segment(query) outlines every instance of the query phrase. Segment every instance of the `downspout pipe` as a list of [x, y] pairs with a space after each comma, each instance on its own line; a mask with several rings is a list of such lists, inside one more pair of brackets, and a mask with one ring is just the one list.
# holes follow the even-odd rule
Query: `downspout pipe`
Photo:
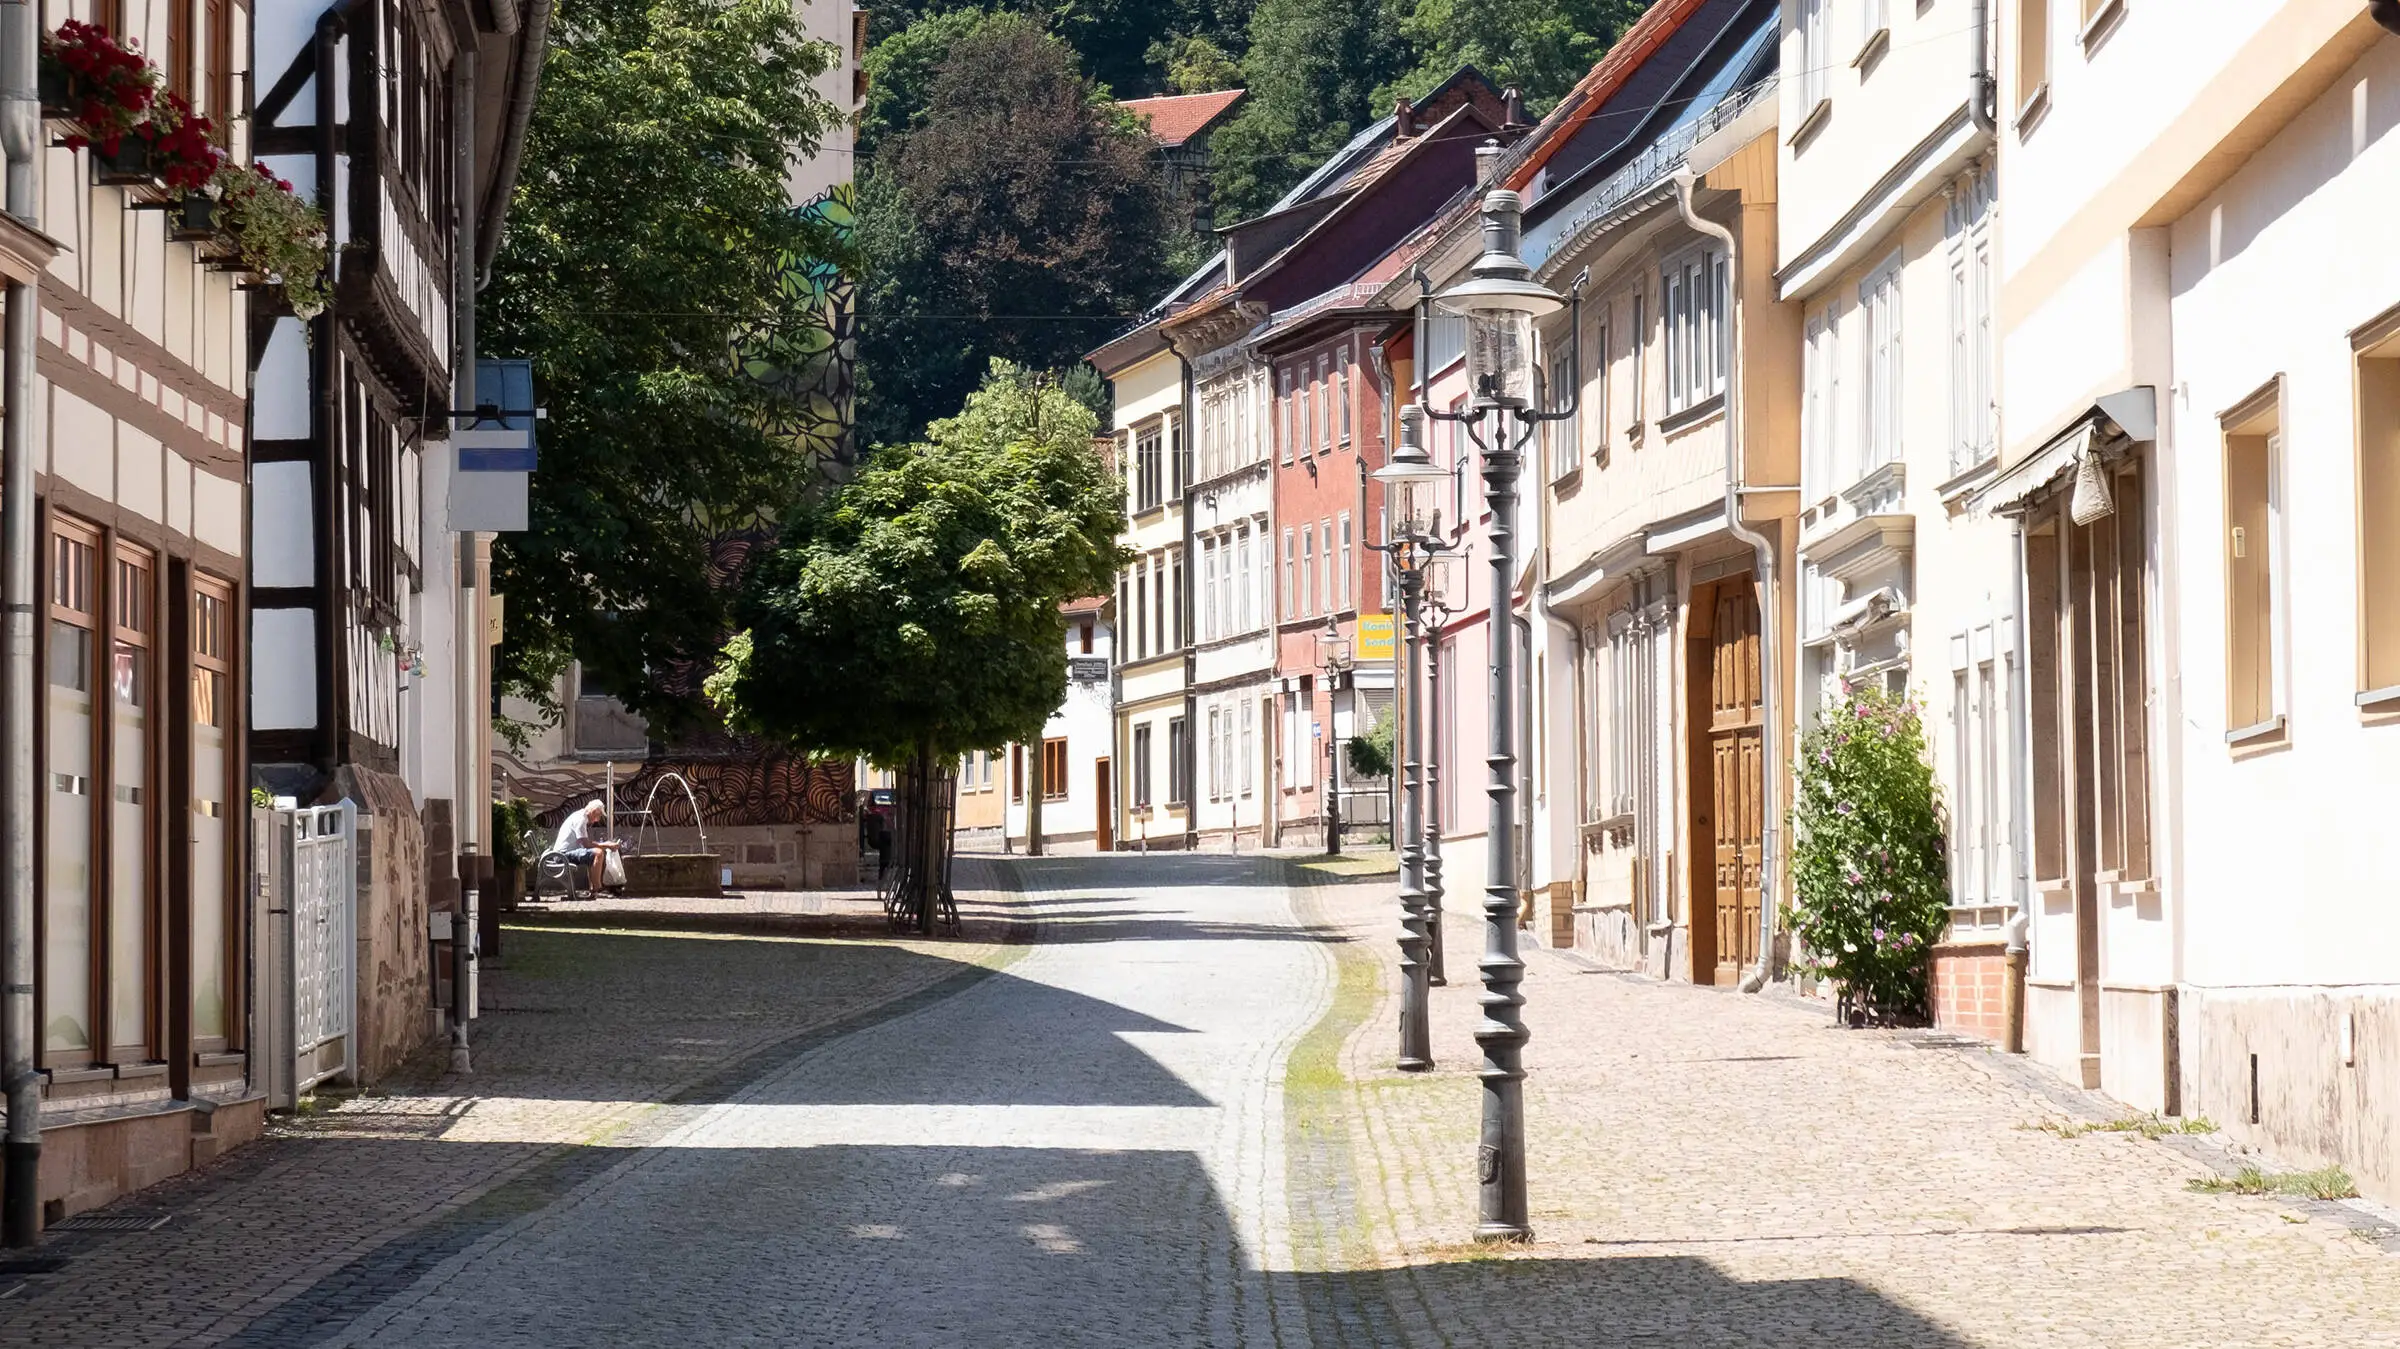
[[313, 461], [311, 484], [315, 539], [313, 574], [321, 601], [314, 606], [317, 729], [312, 740], [316, 768], [330, 781], [339, 765], [338, 725], [341, 690], [337, 674], [342, 635], [338, 627], [336, 541], [343, 537], [333, 478], [341, 459], [337, 443], [343, 422], [336, 356], [341, 248], [338, 147], [341, 79], [341, 44], [355, 0], [325, 9], [314, 27], [314, 198], [326, 226], [327, 305], [315, 318], [310, 353], [315, 396], [311, 404]]
[[521, 161], [524, 142], [534, 110], [553, 11], [553, 0], [527, 0], [515, 66], [511, 79], [511, 102], [500, 145], [496, 150], [490, 189], [480, 206], [475, 257], [478, 291], [489, 285]]
[[[0, 991], [0, 1081], [8, 1101], [4, 1160], [0, 1160], [0, 1245], [23, 1249], [39, 1242], [40, 1079], [36, 1064], [33, 828], [36, 766], [33, 734], [35, 573], [39, 552], [34, 532], [32, 433], [37, 287], [12, 280], [5, 287], [4, 355], [0, 355], [6, 409], [0, 413], [0, 601], [5, 603], [5, 647], [0, 652]], [[40, 155], [37, 69], [39, 9], [31, 0], [8, 0], [0, 9], [0, 153], [5, 155], [5, 209], [19, 221], [38, 228]]]
[[[2030, 835], [2033, 789], [2030, 774], [2019, 774], [2022, 781], [2010, 805], [2015, 815], [2011, 834], [2021, 842], [2015, 850], [2015, 911], [2006, 926], [2004, 946], [2002, 1050], [2016, 1055], [2025, 1052], [2024, 1021], [2024, 994], [2029, 962], [2030, 901], [2032, 886]], [[2018, 743], [2018, 764], [2032, 763], [2028, 673], [2023, 655], [2027, 622], [2026, 544], [2022, 518], [2012, 522], [2011, 537], [2014, 566], [2013, 612], [2020, 654], [2011, 662], [2010, 692], [2010, 724]]]
[[1687, 168], [1674, 176], [1678, 208], [1689, 227], [1722, 243], [1726, 253], [1731, 302], [1733, 369], [1728, 378], [1726, 401], [1725, 509], [1729, 532], [1754, 550], [1759, 581], [1764, 739], [1764, 800], [1761, 819], [1760, 886], [1761, 891], [1757, 966], [1741, 984], [1743, 992], [1757, 992], [1771, 980], [1782, 827], [1779, 807], [1785, 775], [1778, 557], [1775, 542], [1743, 520], [1743, 454], [1747, 441], [1742, 392], [1746, 369], [1744, 354], [1744, 307], [1737, 298], [1741, 279], [1739, 243], [1733, 231], [1698, 214], [1693, 203], [1695, 177]]
[[1980, 134], [1992, 135], [1996, 128], [1996, 85], [1990, 57], [1989, 0], [1972, 0], [1969, 10], [1972, 54], [1968, 94], [1968, 111], [1971, 123]]

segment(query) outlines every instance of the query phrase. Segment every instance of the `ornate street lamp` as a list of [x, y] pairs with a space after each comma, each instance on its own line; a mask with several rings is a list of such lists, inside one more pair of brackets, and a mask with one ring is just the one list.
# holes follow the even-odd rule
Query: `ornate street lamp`
[[1448, 473], [1432, 462], [1424, 443], [1424, 412], [1417, 404], [1401, 408], [1399, 443], [1387, 464], [1372, 474], [1389, 492], [1390, 537], [1375, 547], [1387, 553], [1394, 570], [1403, 617], [1396, 685], [1403, 735], [1401, 747], [1401, 816], [1396, 837], [1400, 850], [1400, 896], [1403, 912], [1401, 951], [1402, 999], [1398, 1067], [1403, 1071], [1422, 1071], [1432, 1068], [1429, 1025], [1429, 937], [1423, 882], [1421, 785], [1418, 779], [1421, 713], [1417, 674], [1423, 646], [1422, 619], [1423, 567], [1438, 548], [1432, 532], [1431, 507], [1437, 486], [1447, 484]]
[[[1461, 422], [1479, 454], [1489, 516], [1490, 774], [1481, 1019], [1474, 1035], [1483, 1052], [1478, 1241], [1520, 1241], [1531, 1239], [1526, 1193], [1522, 1050], [1529, 1036], [1521, 1018], [1523, 965], [1517, 943], [1515, 642], [1510, 618], [1516, 566], [1516, 517], [1523, 456], [1540, 423], [1575, 415], [1577, 390], [1570, 387], [1558, 412], [1534, 408], [1533, 319], [1565, 308], [1569, 300], [1537, 281], [1519, 252], [1522, 203], [1516, 192], [1495, 188], [1482, 199], [1483, 252], [1464, 281], [1434, 297], [1434, 304], [1467, 320], [1466, 359], [1474, 394], [1469, 410], [1435, 417]], [[1488, 182], [1496, 150], [1489, 147], [1477, 157]], [[1569, 328], [1571, 342], [1579, 342], [1579, 312]], [[1573, 291], [1578, 311], [1582, 279]], [[1579, 349], [1570, 368], [1580, 371]]]
[[1438, 638], [1458, 609], [1449, 602], [1448, 565], [1459, 557], [1454, 552], [1437, 555], [1428, 568], [1423, 604], [1434, 645], [1426, 663], [1426, 751], [1422, 774], [1424, 785], [1424, 838], [1422, 868], [1429, 936], [1429, 984], [1447, 987], [1444, 951], [1443, 813], [1440, 783], [1442, 762], [1441, 679]]
[[1334, 696], [1339, 679], [1352, 665], [1351, 644], [1341, 634], [1335, 616], [1329, 612], [1324, 630], [1317, 637], [1320, 670], [1323, 675], [1326, 695], [1327, 717], [1322, 734], [1325, 744], [1326, 768], [1322, 786], [1327, 857], [1341, 856], [1341, 824], [1338, 786]]

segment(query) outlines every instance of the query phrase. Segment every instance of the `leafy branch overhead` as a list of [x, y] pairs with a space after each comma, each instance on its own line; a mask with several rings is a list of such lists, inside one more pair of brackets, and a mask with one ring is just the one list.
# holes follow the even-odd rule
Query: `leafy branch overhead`
[[1092, 445], [1095, 417], [1053, 381], [998, 361], [959, 415], [934, 424], [926, 441], [880, 449], [852, 479], [788, 518], [778, 544], [757, 561], [736, 610], [743, 631], [727, 647], [705, 690], [733, 729], [777, 738], [819, 753], [896, 765], [927, 755], [937, 760], [1036, 736], [1066, 693], [1067, 657], [1062, 602], [1108, 592], [1125, 558], [1115, 540], [1124, 499], [1120, 480]]
[[486, 352], [529, 355], [549, 413], [526, 533], [501, 536], [495, 551], [496, 584], [512, 601], [496, 677], [508, 691], [546, 704], [556, 676], [572, 658], [658, 725], [689, 709], [653, 679], [656, 672], [710, 659], [727, 626], [726, 588], [712, 570], [726, 536], [764, 531], [818, 481], [815, 446], [778, 433], [789, 391], [746, 374], [735, 355], [811, 319], [778, 280], [790, 258], [835, 255], [829, 232], [792, 210], [785, 166], [813, 154], [843, 114], [813, 90], [839, 53], [808, 37], [803, 14], [785, 0], [561, 0], [508, 229], [482, 309]]

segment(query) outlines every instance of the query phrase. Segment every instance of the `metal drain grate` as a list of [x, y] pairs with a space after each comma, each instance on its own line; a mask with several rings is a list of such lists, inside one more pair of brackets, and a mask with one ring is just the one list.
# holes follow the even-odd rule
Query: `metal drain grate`
[[173, 1214], [161, 1211], [141, 1211], [126, 1213], [95, 1213], [78, 1215], [49, 1226], [48, 1230], [60, 1233], [89, 1232], [144, 1232], [157, 1230], [170, 1222]]

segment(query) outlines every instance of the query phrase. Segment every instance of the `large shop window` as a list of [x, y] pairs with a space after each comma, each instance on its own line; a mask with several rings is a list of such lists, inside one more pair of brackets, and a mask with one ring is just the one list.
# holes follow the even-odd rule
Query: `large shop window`
[[239, 891], [228, 883], [228, 864], [232, 854], [231, 808], [236, 786], [231, 777], [236, 760], [229, 743], [232, 685], [230, 665], [232, 602], [230, 586], [205, 576], [195, 582], [192, 617], [191, 724], [192, 798], [191, 802], [192, 1032], [202, 1051], [222, 1050], [235, 1033], [230, 1012], [235, 935], [239, 929], [228, 903]]
[[2280, 378], [2225, 414], [2223, 419], [2225, 510], [2224, 560], [2227, 591], [2227, 740], [2244, 740], [2275, 731], [2286, 709], [2283, 691], [2289, 674], [2282, 635], [2285, 617], [2281, 465]]
[[150, 1057], [154, 942], [150, 897], [154, 887], [155, 861], [150, 823], [152, 794], [149, 737], [155, 682], [156, 575], [150, 554], [122, 546], [115, 560], [112, 606], [110, 701], [111, 744], [109, 954], [109, 1022], [112, 1062], [142, 1061]]
[[93, 843], [95, 836], [92, 784], [96, 741], [95, 667], [98, 535], [62, 519], [52, 536], [48, 649], [45, 866], [43, 891], [42, 1042], [46, 1063], [87, 1063], [93, 1055], [95, 941]]

